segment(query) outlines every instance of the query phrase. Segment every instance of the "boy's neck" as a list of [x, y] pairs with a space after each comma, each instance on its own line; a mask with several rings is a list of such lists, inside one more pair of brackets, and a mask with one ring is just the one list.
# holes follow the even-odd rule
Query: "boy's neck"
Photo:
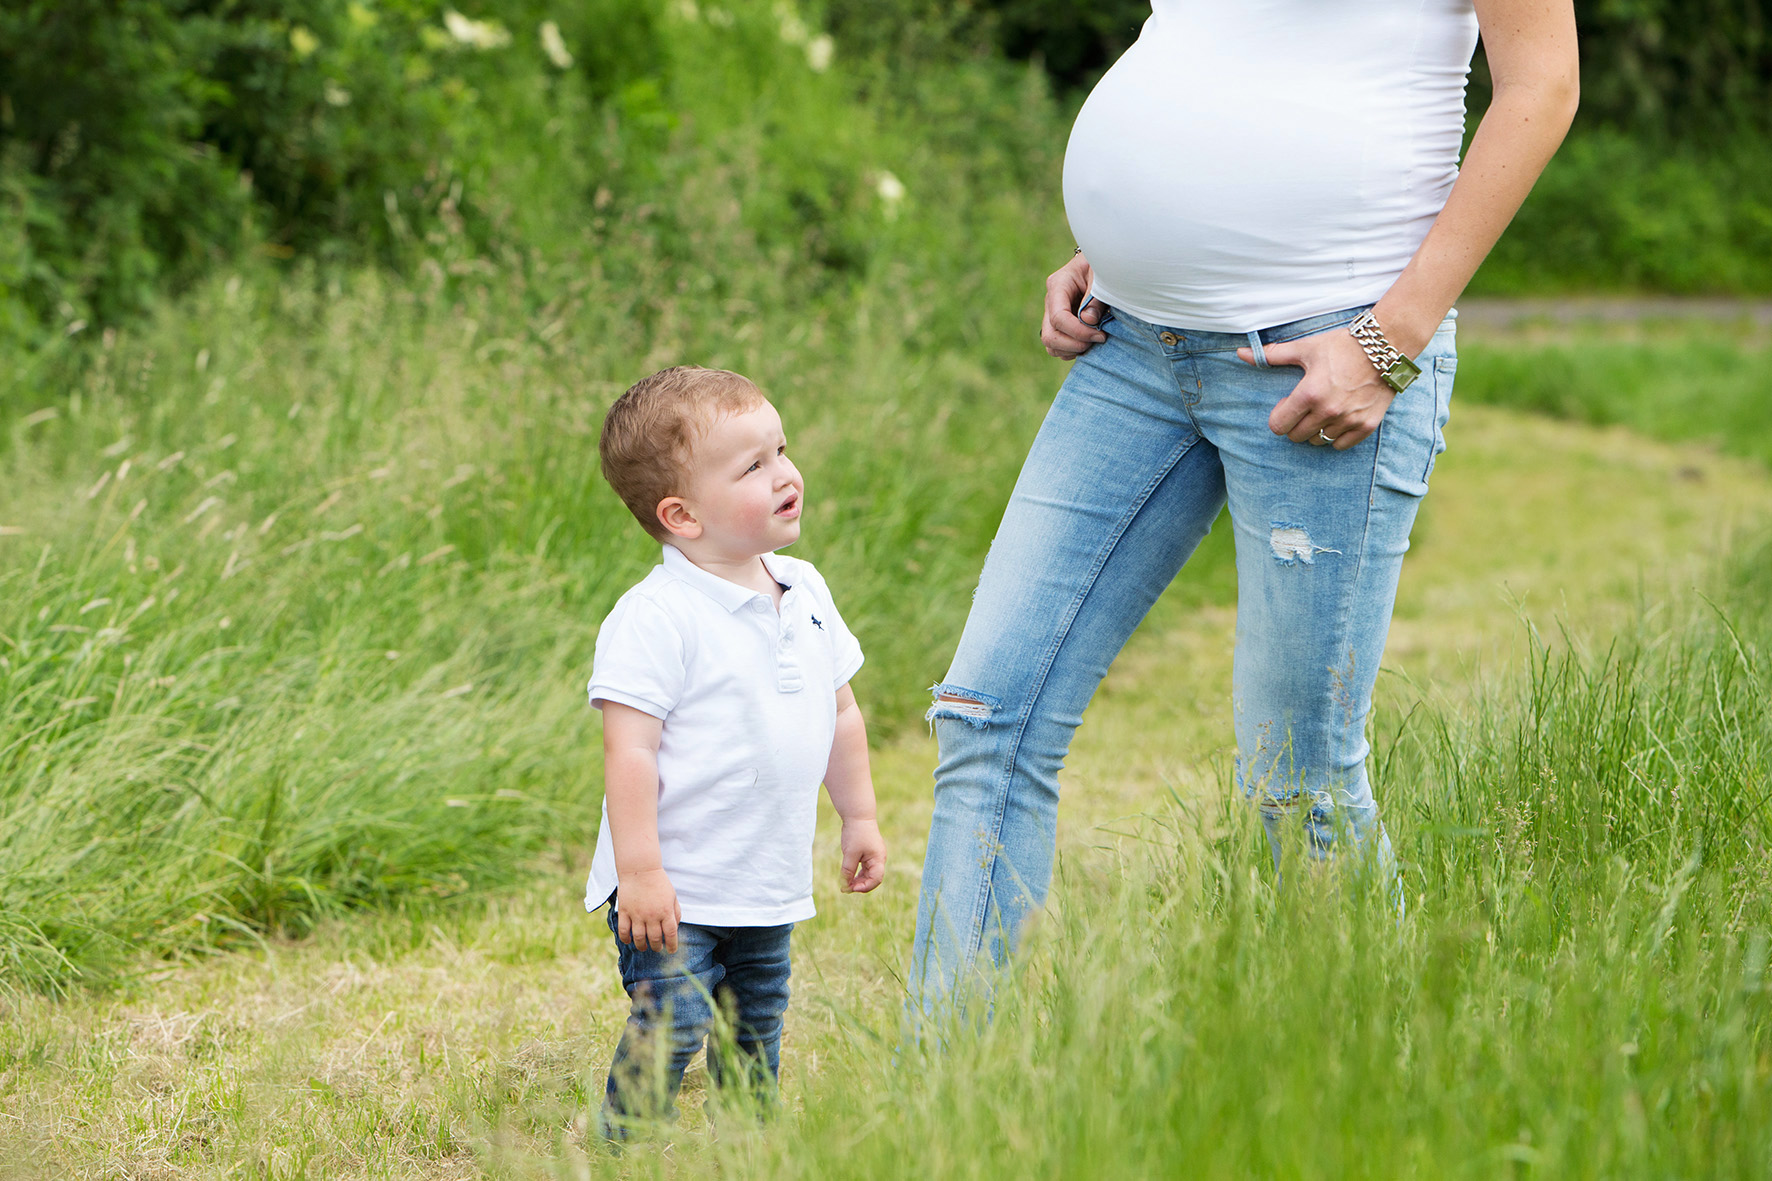
[[703, 551], [701, 547], [680, 545], [676, 546], [692, 564], [710, 574], [760, 594], [768, 594], [779, 609], [784, 590], [764, 564], [762, 555], [752, 555], [746, 558], [732, 559], [710, 552]]

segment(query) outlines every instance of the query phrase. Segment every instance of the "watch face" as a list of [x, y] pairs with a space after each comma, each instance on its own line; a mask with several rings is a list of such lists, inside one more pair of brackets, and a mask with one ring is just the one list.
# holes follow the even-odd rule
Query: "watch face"
[[1412, 361], [1405, 357], [1400, 357], [1382, 376], [1395, 392], [1401, 393], [1422, 373], [1421, 369]]

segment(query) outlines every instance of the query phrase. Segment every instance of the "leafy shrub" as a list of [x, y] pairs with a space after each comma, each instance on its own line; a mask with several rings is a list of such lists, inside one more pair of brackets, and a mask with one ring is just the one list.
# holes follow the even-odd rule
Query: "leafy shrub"
[[1553, 159], [1472, 286], [1474, 294], [1514, 294], [1537, 291], [1594, 289], [1742, 293], [1772, 291], [1772, 158], [1757, 138], [1734, 146], [1664, 145], [1648, 137], [1601, 129], [1573, 134]]
[[662, 56], [652, 9], [608, 1], [572, 6], [544, 43], [545, 3], [510, 0], [482, 19], [427, 0], [250, 0], [222, 5], [183, 0], [36, 0], [0, 14], [0, 258], [11, 297], [0, 296], [0, 325], [46, 324], [115, 320], [143, 309], [158, 290], [257, 239], [270, 254], [399, 260], [415, 240], [462, 238], [462, 256], [522, 238], [530, 219], [514, 199], [582, 207], [591, 196], [581, 148], [602, 130], [590, 109], [656, 69]]

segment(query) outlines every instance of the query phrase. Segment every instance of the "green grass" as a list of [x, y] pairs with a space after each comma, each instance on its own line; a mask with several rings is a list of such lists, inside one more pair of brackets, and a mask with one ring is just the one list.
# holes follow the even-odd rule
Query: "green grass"
[[[606, 404], [647, 371], [685, 361], [736, 368], [758, 380], [779, 405], [810, 490], [802, 555], [821, 564], [870, 657], [856, 687], [878, 734], [912, 723], [956, 638], [977, 568], [1060, 368], [1028, 346], [1041, 274], [1067, 243], [1055, 195], [1059, 145], [1044, 141], [1052, 106], [1035, 74], [988, 62], [958, 65], [872, 99], [839, 70], [817, 73], [767, 6], [743, 5], [726, 25], [674, 18], [664, 89], [623, 97], [618, 118], [574, 129], [573, 148], [622, 173], [611, 194], [570, 196], [571, 177], [496, 170], [475, 179], [482, 214], [513, 228], [486, 254], [443, 230], [409, 242], [409, 273], [236, 265], [124, 332], [72, 336], [16, 360], [0, 387], [0, 989], [113, 980], [140, 956], [303, 932], [327, 914], [477, 895], [587, 847], [601, 792], [596, 726], [583, 698], [597, 622], [657, 552], [596, 474], [596, 436]], [[880, 197], [879, 173], [890, 169], [905, 196]]]
[[[1314, 878], [1295, 864], [1287, 888], [1275, 891], [1260, 830], [1241, 809], [1178, 807], [1147, 818], [1112, 856], [1074, 859], [1061, 870], [1060, 911], [1042, 926], [988, 1032], [890, 1066], [890, 1027], [857, 1036], [827, 1079], [865, 1078], [863, 1086], [824, 1085], [776, 1136], [710, 1155], [745, 1176], [1347, 1176], [1761, 1176], [1772, 1161], [1772, 979], [1766, 975], [1772, 875], [1772, 724], [1764, 629], [1748, 635], [1706, 610], [1677, 625], [1645, 623], [1606, 652], [1534, 657], [1523, 696], [1493, 695], [1468, 713], [1427, 711], [1376, 753], [1391, 830], [1403, 862], [1411, 912], [1405, 923], [1354, 879]], [[1764, 622], [1764, 557], [1746, 614]]]
[[[592, 235], [563, 237], [548, 257], [478, 260], [459, 283], [374, 273], [218, 276], [148, 325], [86, 348], [41, 354], [14, 376], [0, 418], [0, 586], [0, 824], [0, 960], [8, 986], [54, 987], [112, 976], [135, 956], [305, 929], [318, 917], [363, 905], [469, 894], [523, 876], [538, 858], [585, 847], [601, 793], [596, 728], [582, 695], [598, 621], [657, 554], [595, 472], [601, 410], [633, 379], [682, 360], [741, 369], [779, 404], [810, 491], [802, 554], [821, 564], [870, 656], [857, 690], [879, 734], [910, 724], [946, 666], [982, 555], [1061, 368], [1027, 345], [1041, 273], [1064, 239], [1051, 203], [1004, 184], [1030, 161], [967, 157], [952, 143], [898, 165], [912, 195], [895, 217], [867, 213], [881, 261], [839, 285], [801, 286], [821, 270], [731, 221], [731, 190], [772, 182], [753, 127], [738, 127], [705, 148], [684, 144], [676, 225], [714, 228], [671, 240], [637, 211]], [[985, 265], [961, 268], [957, 240], [976, 239]], [[899, 142], [883, 131], [866, 143], [885, 154]]]
[[1595, 425], [1621, 425], [1662, 440], [1705, 440], [1725, 451], [1772, 463], [1772, 345], [1745, 340], [1733, 325], [1695, 326], [1653, 325], [1630, 339], [1582, 331], [1556, 343], [1474, 343], [1461, 345], [1457, 399], [1549, 414]]

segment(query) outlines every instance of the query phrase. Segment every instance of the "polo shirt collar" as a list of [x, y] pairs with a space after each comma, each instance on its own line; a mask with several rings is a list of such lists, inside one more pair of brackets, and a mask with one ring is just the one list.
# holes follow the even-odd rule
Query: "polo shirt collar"
[[[675, 546], [664, 543], [662, 565], [668, 572], [702, 592], [729, 612], [735, 612], [756, 598], [760, 597], [759, 593], [708, 572], [695, 564]], [[776, 581], [786, 587], [792, 587], [797, 580], [790, 561], [771, 553], [763, 556], [765, 567]]]

